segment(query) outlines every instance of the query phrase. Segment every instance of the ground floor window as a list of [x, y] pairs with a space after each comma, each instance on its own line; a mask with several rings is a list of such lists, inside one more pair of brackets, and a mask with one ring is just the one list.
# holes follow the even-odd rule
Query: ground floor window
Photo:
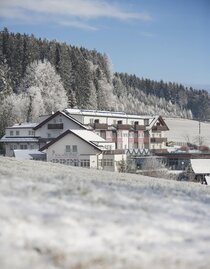
[[83, 167], [90, 167], [90, 161], [88, 160], [80, 160], [80, 166]]
[[23, 145], [20, 145], [20, 149], [27, 149], [29, 147], [25, 144], [21, 144]]
[[52, 159], [51, 162], [56, 163], [57, 163], [73, 166], [80, 166], [80, 163], [81, 161], [77, 159], [70, 159], [60, 158], [58, 159]]
[[104, 160], [99, 160], [99, 166], [105, 167], [106, 166], [113, 166], [113, 160], [111, 159], [102, 159]]

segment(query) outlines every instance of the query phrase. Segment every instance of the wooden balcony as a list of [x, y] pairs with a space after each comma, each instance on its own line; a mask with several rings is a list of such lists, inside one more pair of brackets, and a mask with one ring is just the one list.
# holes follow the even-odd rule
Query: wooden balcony
[[135, 124], [134, 127], [134, 129], [138, 131], [139, 130], [146, 130], [146, 126], [142, 125], [139, 125]]
[[144, 144], [149, 144], [150, 140], [150, 138], [148, 137], [144, 137]]
[[52, 124], [48, 124], [48, 129], [63, 129], [63, 123], [54, 123]]
[[130, 130], [131, 129], [131, 125], [127, 124], [117, 124], [117, 129], [122, 130]]
[[152, 138], [150, 139], [151, 143], [160, 143], [167, 142], [167, 138]]
[[163, 126], [153, 126], [152, 129], [154, 131], [167, 131], [170, 129], [165, 125]]
[[108, 128], [108, 124], [100, 123], [93, 123], [95, 124], [91, 125], [94, 129], [99, 130], [107, 130]]

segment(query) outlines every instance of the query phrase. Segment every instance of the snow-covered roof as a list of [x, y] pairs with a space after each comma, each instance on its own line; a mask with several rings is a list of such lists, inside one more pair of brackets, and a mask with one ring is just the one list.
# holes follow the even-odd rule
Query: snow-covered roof
[[33, 128], [39, 124], [37, 123], [29, 123], [28, 122], [24, 123], [14, 124], [13, 126], [7, 127], [7, 129], [11, 129], [12, 128], [13, 129], [14, 128], [18, 129], [16, 128]]
[[210, 184], [210, 176], [205, 176], [206, 181], [209, 186]]
[[37, 150], [14, 150], [14, 157], [19, 160], [30, 160], [34, 159], [35, 156], [40, 157], [46, 154]]
[[210, 159], [191, 159], [191, 165], [193, 170], [195, 174], [210, 174]]
[[51, 120], [58, 115], [62, 115], [74, 122], [84, 129], [86, 129], [86, 127], [85, 126], [80, 123], [82, 122], [80, 122], [69, 115], [62, 111], [57, 111], [57, 112], [53, 114], [46, 118], [34, 127], [34, 130], [38, 129]]
[[91, 142], [106, 142], [106, 140], [101, 137], [93, 132], [89, 130], [85, 130], [84, 129], [80, 130], [71, 130], [71, 132], [82, 138], [84, 140]]
[[72, 130], [68, 129], [59, 136], [48, 143], [40, 149], [42, 151], [48, 148], [55, 143], [67, 135], [72, 133], [91, 145], [101, 151], [102, 150], [98, 147], [98, 143], [103, 142], [105, 143], [107, 141], [105, 140], [91, 131], [89, 130], [84, 129], [80, 130]]
[[0, 140], [0, 142], [38, 142], [38, 138], [32, 137], [6, 137], [6, 135], [4, 135]]
[[105, 111], [94, 110], [76, 109], [66, 109], [63, 111], [65, 111], [71, 115], [77, 115], [90, 116], [111, 117], [126, 118], [143, 119], [153, 119], [154, 117], [155, 116], [146, 115], [142, 115], [126, 114], [125, 112], [121, 112]]

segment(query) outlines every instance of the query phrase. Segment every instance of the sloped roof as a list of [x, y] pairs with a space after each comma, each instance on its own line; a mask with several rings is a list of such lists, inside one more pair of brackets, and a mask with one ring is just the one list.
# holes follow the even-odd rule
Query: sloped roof
[[57, 112], [53, 114], [44, 120], [36, 126], [35, 125], [34, 130], [36, 130], [40, 128], [48, 122], [54, 118], [59, 115], [62, 115], [71, 120], [77, 124], [84, 129], [86, 129], [84, 125], [80, 123], [80, 122], [69, 115], [68, 116], [65, 112], [57, 111]]
[[[95, 148], [100, 151], [102, 150], [93, 142], [107, 142], [104, 139], [97, 135], [92, 132], [93, 131], [85, 130], [67, 130], [59, 136], [48, 143], [39, 150], [42, 151], [48, 148], [55, 143], [67, 135], [72, 133], [81, 139]], [[82, 131], [84, 131], [83, 133]], [[91, 140], [92, 139], [94, 140]]]
[[11, 129], [14, 128], [18, 129], [21, 128], [19, 129], [24, 128], [22, 129], [32, 128], [36, 127], [38, 124], [39, 123], [35, 123], [23, 122], [25, 123], [14, 124], [13, 126], [7, 127], [7, 129]]
[[11, 137], [6, 137], [6, 135], [4, 135], [0, 140], [0, 142], [24, 142], [22, 143], [27, 142], [37, 142], [39, 141], [38, 138], [34, 137], [13, 137], [15, 136]]
[[46, 155], [44, 154], [46, 153], [41, 152], [38, 150], [20, 150], [16, 149], [15, 151], [14, 149], [14, 157], [19, 160], [31, 160], [35, 157], [43, 158], [42, 156]]
[[85, 140], [93, 142], [105, 142], [107, 141], [95, 133], [89, 130], [85, 130], [81, 129], [83, 130], [71, 130], [72, 132], [73, 133], [82, 138]]
[[195, 174], [210, 174], [210, 159], [191, 159], [190, 162], [191, 160], [191, 165], [193, 170]]

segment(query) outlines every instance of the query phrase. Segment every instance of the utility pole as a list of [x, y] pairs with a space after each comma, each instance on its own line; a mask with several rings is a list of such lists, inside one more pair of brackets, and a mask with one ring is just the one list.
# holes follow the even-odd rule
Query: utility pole
[[199, 146], [201, 146], [201, 122], [199, 118]]

